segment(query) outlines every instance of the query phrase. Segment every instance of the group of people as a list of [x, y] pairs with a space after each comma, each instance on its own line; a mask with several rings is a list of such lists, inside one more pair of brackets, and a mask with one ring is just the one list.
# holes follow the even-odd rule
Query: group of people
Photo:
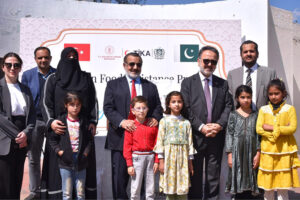
[[105, 93], [103, 109], [108, 121], [108, 131], [105, 147], [111, 150], [112, 181], [113, 199], [128, 199], [128, 195], [126, 190], [129, 178], [131, 179], [131, 199], [139, 199], [144, 196], [148, 199], [154, 199], [154, 173], [160, 171], [159, 190], [166, 194], [167, 199], [219, 199], [221, 165], [224, 143], [228, 159], [229, 171], [225, 191], [231, 193], [234, 199], [270, 199], [274, 199], [274, 191], [277, 191], [278, 199], [288, 199], [287, 189], [300, 186], [297, 170], [300, 165], [297, 155], [297, 144], [293, 135], [296, 130], [297, 124], [295, 108], [286, 103], [287, 93], [284, 82], [278, 78], [274, 69], [257, 65], [257, 59], [259, 55], [258, 46], [255, 42], [249, 40], [242, 43], [240, 50], [242, 66], [229, 72], [227, 81], [214, 75], [220, 54], [214, 47], [204, 46], [199, 52], [197, 61], [200, 71], [182, 81], [180, 92], [176, 91], [171, 92], [166, 96], [164, 118], [156, 86], [152, 83], [140, 77], [142, 66], [142, 59], [138, 54], [130, 53], [125, 56], [123, 64], [126, 76], [108, 82]]
[[[300, 186], [297, 170], [300, 164], [297, 154], [297, 145], [294, 136], [297, 126], [296, 112], [294, 107], [286, 103], [287, 93], [284, 82], [277, 78], [274, 70], [257, 64], [258, 46], [254, 41], [244, 41], [240, 48], [242, 66], [229, 72], [227, 81], [214, 75], [220, 54], [214, 47], [205, 46], [200, 49], [197, 62], [199, 67], [199, 72], [183, 80], [180, 91], [172, 91], [166, 96], [164, 112], [162, 107], [156, 85], [149, 81], [140, 77], [143, 63], [141, 56], [136, 53], [125, 54], [123, 65], [126, 75], [108, 82], [105, 90], [103, 106], [104, 113], [108, 121], [108, 131], [104, 148], [111, 150], [112, 188], [114, 199], [128, 199], [127, 188], [129, 177], [131, 181], [130, 199], [140, 199], [142, 195], [147, 199], [155, 199], [155, 173], [160, 171], [159, 190], [165, 194], [167, 199], [219, 199], [221, 163], [224, 145], [227, 155], [229, 170], [225, 191], [231, 193], [234, 199], [260, 199], [263, 194], [265, 199], [274, 199], [275, 190], [279, 199], [288, 199], [287, 189]], [[0, 199], [19, 199], [23, 175], [25, 157], [28, 150], [30, 185], [30, 194], [26, 199], [50, 198], [55, 199], [73, 199], [75, 194], [78, 199], [96, 199], [96, 173], [94, 136], [96, 132], [98, 108], [95, 88], [90, 74], [81, 70], [77, 51], [70, 46], [62, 51], [60, 60], [56, 70], [50, 66], [52, 52], [46, 47], [37, 47], [33, 55], [38, 66], [23, 73], [22, 82], [17, 81], [22, 67], [22, 59], [15, 53], [5, 54], [2, 68], [4, 75], [0, 82]], [[40, 170], [40, 159], [44, 137], [46, 137], [42, 176]]]
[[[72, 199], [73, 185], [76, 189], [77, 199], [96, 199], [96, 173], [94, 136], [96, 131], [98, 108], [95, 88], [90, 74], [82, 71], [79, 64], [77, 51], [70, 47], [63, 50], [56, 70], [49, 65], [52, 59], [50, 50], [46, 47], [37, 47], [34, 52], [34, 56], [37, 66], [23, 73], [22, 79], [19, 83], [18, 76], [22, 67], [22, 60], [17, 53], [9, 53], [4, 56], [2, 68], [4, 76], [0, 81], [0, 139], [0, 199], [20, 199], [20, 194], [22, 183], [25, 157], [28, 149], [29, 171], [30, 182], [29, 186], [30, 194], [26, 199], [38, 199], [42, 198], [59, 199]], [[40, 161], [44, 137], [47, 137], [43, 162], [42, 177], [40, 170]]]

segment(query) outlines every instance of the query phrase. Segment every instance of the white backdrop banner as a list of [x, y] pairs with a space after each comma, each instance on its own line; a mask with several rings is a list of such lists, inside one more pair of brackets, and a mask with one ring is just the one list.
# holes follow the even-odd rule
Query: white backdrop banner
[[24, 70], [34, 67], [36, 65], [33, 58], [33, 51], [38, 46], [46, 46], [50, 48], [53, 57], [51, 65], [56, 67], [60, 58], [60, 54], [63, 48], [71, 46], [78, 50], [81, 69], [91, 73], [96, 87], [99, 104], [99, 120], [97, 132], [98, 135], [106, 135], [106, 119], [102, 110], [105, 87], [108, 81], [126, 75], [122, 66], [124, 56], [129, 52], [137, 52], [142, 56], [143, 62], [142, 72], [141, 76], [155, 83], [158, 88], [162, 103], [163, 104], [166, 95], [171, 91], [180, 89], [181, 80], [199, 71], [197, 64], [197, 58], [199, 50], [206, 45], [214, 46], [220, 53], [220, 59], [215, 74], [225, 79], [229, 70], [240, 66], [239, 48], [241, 40], [241, 25], [240, 20], [78, 20], [74, 19], [66, 20], [25, 18], [21, 20], [20, 45], [20, 53], [24, 61]]

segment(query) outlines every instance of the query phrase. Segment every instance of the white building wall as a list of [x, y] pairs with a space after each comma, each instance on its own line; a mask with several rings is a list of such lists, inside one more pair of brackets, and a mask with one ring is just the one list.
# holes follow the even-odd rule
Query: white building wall
[[[269, 17], [269, 58], [268, 56], [269, 67], [276, 69], [278, 76], [284, 80], [287, 86], [290, 97], [290, 102], [296, 107], [298, 120], [300, 117], [300, 89], [300, 47], [300, 24], [293, 23], [293, 16], [291, 12], [275, 7], [271, 7], [271, 11]], [[295, 136], [297, 140], [298, 146], [300, 145], [300, 137], [299, 122], [298, 124], [298, 130]]]
[[[29, 17], [39, 18], [40, 17], [45, 18], [74, 19], [175, 19], [208, 20], [212, 19], [219, 20], [241, 20], [242, 34], [241, 40], [251, 39], [256, 41], [260, 46], [261, 57], [259, 61], [263, 66], [268, 64], [267, 54], [268, 50], [267, 40], [268, 34], [267, 32], [268, 0], [229, 0], [194, 4], [168, 5], [134, 5], [114, 4], [98, 3], [81, 1], [67, 0], [0, 0], [0, 43], [0, 55], [3, 55], [9, 51], [19, 52], [19, 35], [20, 31], [19, 26], [20, 18]], [[258, 32], [256, 29], [260, 27]]]

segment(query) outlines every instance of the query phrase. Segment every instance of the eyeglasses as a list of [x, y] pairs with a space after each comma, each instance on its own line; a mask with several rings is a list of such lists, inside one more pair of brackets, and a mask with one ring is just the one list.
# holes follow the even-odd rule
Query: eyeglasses
[[13, 65], [14, 69], [18, 69], [21, 68], [21, 63], [4, 63], [4, 67], [5, 66], [9, 69], [13, 68], [12, 67]]
[[203, 63], [206, 65], [208, 65], [210, 63], [212, 65], [216, 65], [218, 61], [217, 60], [203, 59]]
[[136, 107], [138, 108], [134, 108], [132, 109], [139, 112], [143, 112], [148, 110], [148, 108], [146, 107]]
[[134, 67], [135, 65], [140, 68], [142, 65], [142, 63], [139, 63], [131, 62], [126, 64], [130, 66], [130, 67]]

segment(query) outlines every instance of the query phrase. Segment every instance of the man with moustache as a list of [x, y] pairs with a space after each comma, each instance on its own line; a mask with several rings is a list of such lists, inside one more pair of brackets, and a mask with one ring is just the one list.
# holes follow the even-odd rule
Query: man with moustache
[[157, 126], [159, 121], [162, 117], [162, 109], [157, 87], [151, 82], [140, 77], [142, 66], [142, 59], [140, 55], [136, 53], [128, 53], [124, 58], [123, 66], [126, 73], [126, 75], [117, 79], [109, 81], [106, 88], [105, 93], [103, 107], [104, 113], [109, 122], [105, 148], [111, 150], [112, 180], [113, 199], [128, 199], [126, 191], [129, 178], [127, 171], [127, 166], [123, 154], [124, 130], [131, 131], [135, 130], [134, 117], [130, 111], [130, 100], [136, 96], [143, 96], [147, 99], [149, 110], [146, 118], [150, 118], [149, 125], [152, 126]]
[[242, 60], [242, 64], [243, 66], [233, 70], [229, 71], [227, 78], [230, 92], [233, 94], [235, 93], [237, 87], [241, 85], [247, 85], [251, 87], [253, 92], [252, 99], [252, 110], [259, 110], [260, 107], [267, 104], [268, 100], [267, 91], [267, 87], [269, 83], [272, 79], [276, 78], [276, 71], [270, 68], [261, 66], [257, 63], [257, 59], [259, 55], [258, 49], [258, 45], [254, 42], [250, 40], [246, 40], [248, 41], [243, 42], [240, 48], [240, 53]]
[[42, 148], [44, 137], [46, 130], [46, 126], [43, 120], [41, 110], [39, 104], [44, 85], [45, 82], [49, 75], [55, 72], [57, 70], [49, 66], [52, 58], [51, 53], [49, 48], [45, 47], [37, 47], [34, 52], [34, 58], [38, 66], [24, 72], [22, 76], [22, 83], [29, 87], [31, 91], [33, 97], [36, 113], [36, 125], [34, 130], [30, 141], [31, 143], [28, 151], [29, 175], [30, 181], [29, 185], [30, 193], [25, 199], [26, 200], [35, 199], [39, 198], [41, 181], [40, 178], [40, 160]]
[[[194, 148], [198, 151], [193, 160], [194, 174], [191, 178], [191, 187], [188, 195], [189, 199], [218, 199], [219, 191], [219, 182], [223, 149], [225, 138], [225, 131], [229, 114], [232, 108], [232, 98], [230, 94], [227, 81], [212, 74], [216, 68], [219, 57], [219, 52], [214, 47], [208, 46], [204, 46], [199, 52], [198, 60], [197, 61], [201, 71], [183, 80], [181, 87], [181, 91], [183, 95], [188, 114], [192, 127]], [[205, 172], [204, 193], [203, 190], [203, 165], [205, 159]]]

